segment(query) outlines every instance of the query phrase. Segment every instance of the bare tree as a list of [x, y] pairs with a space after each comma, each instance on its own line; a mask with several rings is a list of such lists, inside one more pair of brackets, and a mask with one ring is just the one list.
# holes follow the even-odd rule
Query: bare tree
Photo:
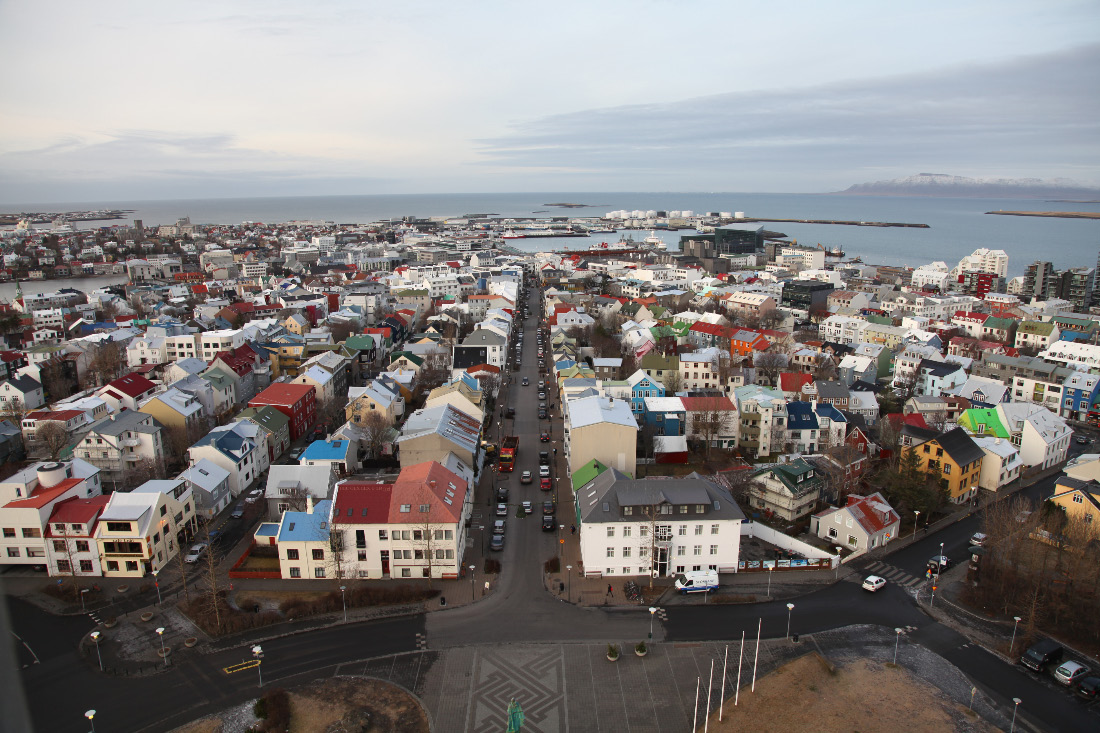
[[381, 456], [387, 437], [392, 427], [388, 419], [380, 412], [369, 412], [362, 422], [356, 424], [364, 434], [363, 445], [370, 458], [377, 458]]
[[127, 489], [133, 489], [149, 481], [163, 478], [165, 474], [164, 465], [159, 461], [146, 458], [135, 462], [123, 471], [122, 486]]
[[17, 396], [0, 403], [0, 416], [11, 420], [17, 428], [21, 426], [22, 421], [28, 411], [23, 400]]
[[429, 588], [432, 587], [432, 572], [437, 559], [436, 555], [443, 543], [444, 529], [433, 522], [431, 516], [432, 504], [440, 499], [426, 488], [422, 488], [418, 494], [414, 508], [416, 520], [411, 523], [414, 559], [422, 562], [423, 573]]
[[756, 381], [758, 384], [762, 382], [768, 386], [776, 386], [779, 381], [779, 375], [782, 370], [787, 364], [787, 358], [783, 355], [776, 352], [764, 352], [753, 357], [753, 365], [757, 373]]
[[48, 455], [50, 460], [56, 460], [63, 449], [68, 445], [70, 437], [63, 424], [57, 421], [50, 420], [37, 425], [34, 433], [35, 443]]
[[62, 399], [71, 395], [76, 384], [74, 380], [66, 374], [59, 360], [52, 359], [41, 364], [39, 373], [40, 381], [49, 400], [54, 401]]
[[211, 541], [209, 523], [204, 521], [203, 526], [204, 539], [208, 544], [204, 562], [202, 568], [202, 573], [206, 586], [206, 597], [215, 622], [215, 629], [220, 633], [222, 626], [220, 605], [221, 601], [220, 596], [222, 592], [218, 553]]
[[682, 377], [678, 370], [674, 370], [670, 369], [665, 372], [663, 379], [663, 383], [667, 395], [674, 396], [683, 389], [683, 382]]
[[117, 342], [110, 342], [101, 345], [97, 348], [94, 356], [89, 364], [89, 370], [96, 378], [99, 386], [103, 386], [120, 376], [124, 363], [125, 363], [121, 347]]

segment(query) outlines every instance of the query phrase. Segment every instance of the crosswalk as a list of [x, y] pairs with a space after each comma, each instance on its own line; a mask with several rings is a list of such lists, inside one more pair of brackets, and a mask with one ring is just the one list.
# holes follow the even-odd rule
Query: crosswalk
[[[881, 561], [874, 561], [865, 568], [868, 574], [876, 575], [884, 578], [893, 583], [911, 588], [919, 585], [926, 580], [922, 577], [918, 577], [889, 564]], [[859, 578], [859, 582], [862, 582], [862, 578]]]

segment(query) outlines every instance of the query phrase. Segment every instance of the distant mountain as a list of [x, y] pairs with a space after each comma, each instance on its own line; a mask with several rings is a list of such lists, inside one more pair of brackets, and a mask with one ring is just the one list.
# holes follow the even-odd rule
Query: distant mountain
[[1060, 178], [1047, 180], [1032, 178], [1015, 179], [995, 178], [971, 178], [945, 174], [922, 173], [904, 178], [856, 184], [843, 191], [834, 193], [838, 195], [919, 196], [942, 197], [1005, 198], [1031, 198], [1050, 199], [1055, 198], [1100, 199], [1100, 188], [1086, 186], [1072, 180]]

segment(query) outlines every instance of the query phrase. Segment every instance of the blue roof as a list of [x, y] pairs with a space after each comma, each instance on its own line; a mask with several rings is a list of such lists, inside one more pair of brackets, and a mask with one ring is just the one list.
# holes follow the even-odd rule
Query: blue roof
[[813, 404], [809, 402], [787, 402], [788, 422], [789, 428], [794, 430], [809, 429], [818, 429], [818, 423]]
[[327, 540], [329, 536], [329, 528], [328, 523], [331, 501], [326, 500], [315, 503], [313, 514], [304, 512], [292, 511], [287, 511], [283, 514], [278, 535], [278, 541], [316, 541]]
[[269, 536], [273, 537], [278, 534], [280, 527], [279, 523], [262, 523], [255, 534], [258, 536]]
[[1086, 341], [1090, 338], [1090, 334], [1072, 331], [1072, 330], [1061, 331], [1059, 340], [1069, 342]]
[[817, 416], [828, 418], [835, 422], [848, 422], [844, 416], [834, 405], [825, 403], [818, 403], [816, 409]]
[[337, 440], [331, 441], [319, 440], [309, 444], [299, 460], [342, 460], [346, 458], [347, 454], [348, 444], [348, 440]]

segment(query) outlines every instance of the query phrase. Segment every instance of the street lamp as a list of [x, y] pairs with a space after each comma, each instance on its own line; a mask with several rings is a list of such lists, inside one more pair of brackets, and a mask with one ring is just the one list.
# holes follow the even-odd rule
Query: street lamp
[[651, 616], [651, 620], [649, 634], [650, 641], [653, 637], [653, 620], [657, 609], [654, 605], [648, 608]]
[[919, 519], [920, 510], [914, 510], [915, 517], [914, 522], [914, 527], [913, 538], [915, 541]]
[[344, 617], [344, 623], [347, 623], [347, 617], [346, 598], [345, 596], [346, 586], [341, 584], [340, 588], [342, 600], [343, 609]]
[[164, 627], [159, 627], [155, 630], [160, 638], [161, 650], [162, 655], [166, 668], [168, 665], [168, 658], [164, 643], [163, 636], [165, 629]]
[[561, 561], [564, 559], [564, 524], [559, 524], [559, 569]]
[[90, 635], [90, 637], [96, 645], [97, 652], [97, 656], [99, 660], [100, 671], [104, 671], [104, 667], [102, 659], [101, 653], [98, 642], [101, 635], [100, 631], [93, 631]]
[[1010, 728], [1010, 733], [1014, 733], [1014, 726], [1019, 704], [1023, 701], [1019, 698], [1014, 697], [1012, 700], [1014, 704], [1014, 708], [1012, 720]]
[[789, 641], [790, 635], [791, 615], [794, 607], [794, 603], [787, 603], [786, 605], [788, 609], [788, 616], [787, 633], [786, 637]]
[[262, 688], [262, 669], [261, 669], [263, 654], [262, 647], [259, 645], [255, 645], [250, 648], [253, 656], [257, 661], [257, 667], [259, 682], [259, 687]]
[[85, 599], [85, 595], [91, 590], [88, 588], [84, 588], [80, 590], [80, 595], [82, 606], [82, 612], [86, 612]]
[[90, 721], [92, 733], [95, 731], [94, 726], [94, 717], [97, 710], [91, 709], [86, 711], [84, 715]]
[[159, 581], [158, 577], [159, 573], [159, 569], [152, 572], [154, 576], [154, 583], [156, 587], [158, 599], [158, 605], [161, 605], [162, 601], [161, 596], [161, 592], [159, 586]]
[[836, 570], [834, 580], [837, 580], [839, 575], [839, 567], [841, 563], [840, 553], [843, 548], [840, 546], [835, 546], [837, 554]]
[[896, 667], [897, 661], [898, 647], [900, 640], [900, 635], [904, 629], [899, 627], [895, 628], [896, 636], [895, 653], [893, 662]]
[[774, 569], [774, 565], [768, 567], [768, 587], [767, 596], [769, 599], [771, 598], [770, 593], [770, 588], [772, 577], [772, 573]]
[[1017, 630], [1018, 624], [1022, 619], [1020, 616], [1014, 616], [1014, 625], [1011, 642], [1010, 643], [1010, 651], [1009, 649], [1010, 656], [1013, 652], [1014, 646], [1014, 641]]
[[566, 565], [568, 580], [567, 596], [571, 603], [571, 575], [572, 565]]
[[471, 602], [473, 602], [475, 595], [475, 577], [476, 565], [472, 564], [468, 566], [470, 571], [471, 585]]
[[943, 568], [944, 546], [945, 542], [940, 542], [940, 551], [939, 556], [940, 558], [937, 563], [936, 577], [938, 582], [938, 580]]

